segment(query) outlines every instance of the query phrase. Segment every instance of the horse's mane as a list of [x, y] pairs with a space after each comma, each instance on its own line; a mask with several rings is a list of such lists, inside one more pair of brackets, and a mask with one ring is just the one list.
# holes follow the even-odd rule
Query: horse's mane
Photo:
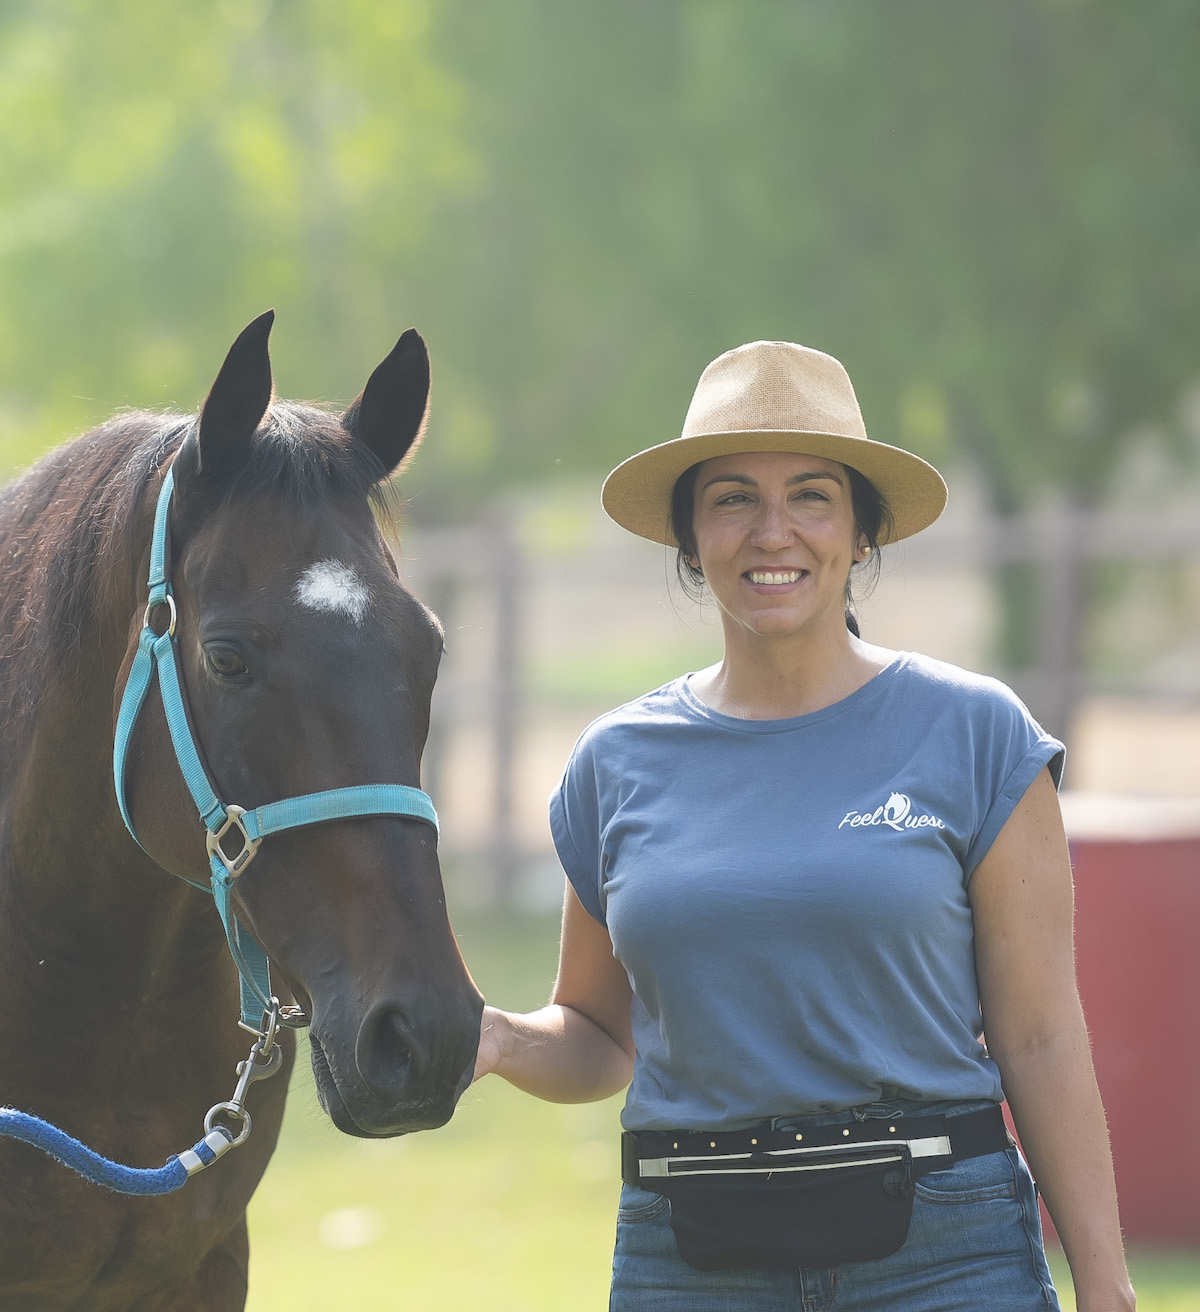
[[[99, 637], [98, 615], [113, 615], [123, 629], [131, 617], [141, 581], [134, 576], [149, 525], [140, 511], [147, 485], [192, 429], [196, 417], [137, 411], [124, 413], [51, 452], [0, 493], [0, 719], [8, 762], [15, 761], [18, 729], [25, 729], [49, 690], [70, 677]], [[311, 405], [276, 401], [269, 409], [252, 441], [248, 460], [225, 490], [226, 498], [249, 499], [269, 493], [303, 505], [320, 504], [340, 495], [370, 495], [386, 518], [386, 502], [376, 494], [385, 471], [364, 444], [351, 441], [336, 416]]]

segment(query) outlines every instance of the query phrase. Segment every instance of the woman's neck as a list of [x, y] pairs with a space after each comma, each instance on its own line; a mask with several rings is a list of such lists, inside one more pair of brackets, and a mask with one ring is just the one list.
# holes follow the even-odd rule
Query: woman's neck
[[692, 690], [707, 706], [720, 713], [743, 719], [781, 719], [817, 711], [844, 699], [873, 678], [896, 656], [893, 651], [862, 642], [845, 629], [838, 633], [798, 640], [797, 636], [776, 640], [727, 631], [723, 661], [696, 674], [691, 681]]

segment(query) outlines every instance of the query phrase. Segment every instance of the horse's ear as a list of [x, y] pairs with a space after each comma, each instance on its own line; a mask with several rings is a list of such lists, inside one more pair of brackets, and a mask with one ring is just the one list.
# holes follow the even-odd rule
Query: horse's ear
[[415, 329], [409, 329], [402, 335], [393, 349], [371, 375], [363, 391], [341, 418], [343, 426], [374, 453], [388, 473], [395, 471], [420, 442], [427, 413], [430, 379], [430, 368], [426, 345]]
[[237, 462], [272, 401], [273, 387], [268, 342], [275, 311], [269, 310], [252, 321], [239, 335], [231, 347], [200, 412], [197, 434], [199, 473], [215, 474]]

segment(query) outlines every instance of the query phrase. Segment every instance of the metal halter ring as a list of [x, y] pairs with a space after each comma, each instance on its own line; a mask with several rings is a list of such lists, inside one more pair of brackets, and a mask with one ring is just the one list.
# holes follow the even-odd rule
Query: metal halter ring
[[150, 617], [153, 610], [165, 604], [169, 610], [169, 619], [168, 626], [165, 632], [167, 636], [173, 636], [176, 630], [177, 620], [177, 610], [173, 596], [168, 592], [158, 600], [149, 601], [145, 610], [143, 621], [143, 628], [150, 628]]
[[[246, 829], [241, 817], [246, 813], [244, 808], [232, 804], [225, 806], [226, 820], [216, 832], [209, 831], [206, 836], [206, 844], [209, 855], [217, 857], [231, 877], [236, 877], [255, 855], [261, 840], [252, 838]], [[233, 856], [228, 856], [222, 848], [221, 841], [232, 829], [236, 829], [241, 836], [243, 845]]]
[[242, 1123], [241, 1130], [232, 1141], [232, 1146], [239, 1146], [249, 1136], [251, 1129], [251, 1118], [249, 1113], [244, 1107], [232, 1102], [221, 1102], [209, 1109], [204, 1118], [204, 1127], [206, 1134], [211, 1133], [216, 1127], [216, 1118], [218, 1114], [239, 1118]]

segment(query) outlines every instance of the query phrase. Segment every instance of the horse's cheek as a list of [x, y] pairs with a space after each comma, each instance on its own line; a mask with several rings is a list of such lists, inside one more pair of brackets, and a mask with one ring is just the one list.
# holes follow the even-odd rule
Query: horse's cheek
[[207, 868], [202, 830], [175, 757], [161, 706], [148, 701], [131, 739], [126, 778], [126, 796], [138, 840], [154, 860], [167, 871], [180, 877], [207, 883]]

